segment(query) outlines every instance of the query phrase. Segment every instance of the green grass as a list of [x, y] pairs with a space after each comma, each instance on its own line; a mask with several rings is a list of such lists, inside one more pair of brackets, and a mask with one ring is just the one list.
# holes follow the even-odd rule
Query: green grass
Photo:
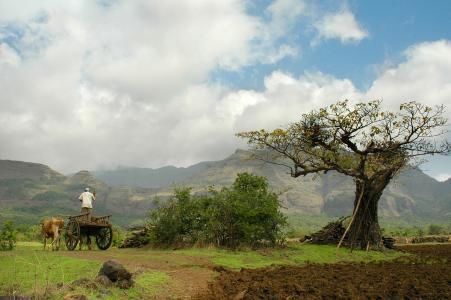
[[127, 294], [131, 298], [142, 299], [143, 295], [149, 296], [153, 296], [157, 294], [162, 288], [165, 283], [170, 280], [170, 276], [164, 272], [154, 271], [156, 272], [149, 272], [138, 275], [135, 281], [135, 287]]
[[[57, 252], [42, 251], [42, 244], [35, 242], [20, 242], [15, 250], [0, 252], [0, 264], [1, 268], [0, 277], [0, 295], [10, 294], [23, 295], [30, 295], [35, 293], [39, 295], [43, 295], [47, 289], [52, 291], [52, 298], [56, 299], [60, 299], [69, 291], [65, 290], [58, 290], [55, 285], [60, 284], [66, 285], [77, 279], [84, 277], [91, 279], [95, 278], [102, 262], [97, 261], [74, 258], [64, 256]], [[170, 278], [165, 272], [155, 271], [142, 273], [136, 276], [134, 287], [126, 291], [116, 288], [110, 288], [111, 294], [101, 297], [98, 291], [92, 290], [86, 290], [82, 288], [77, 288], [69, 293], [75, 294], [79, 293], [88, 295], [90, 299], [143, 299], [144, 296], [148, 297], [154, 295], [159, 292], [162, 287]]]
[[248, 268], [258, 268], [273, 265], [284, 265], [303, 264], [308, 262], [319, 263], [358, 262], [365, 262], [395, 259], [403, 254], [393, 251], [389, 251], [383, 252], [355, 250], [351, 253], [349, 249], [341, 248], [337, 250], [335, 246], [324, 245], [298, 244], [292, 244], [286, 248], [280, 249], [267, 249], [259, 251], [233, 251], [217, 249], [195, 249], [179, 250], [178, 252], [188, 255], [205, 257], [215, 264], [233, 269]]
[[[100, 290], [88, 290], [81, 288], [77, 288], [69, 293], [73, 294], [84, 294], [90, 299], [102, 299], [106, 300], [123, 299], [147, 299], [156, 297], [158, 293], [161, 293], [164, 284], [168, 282], [170, 278], [166, 273], [157, 271], [152, 272], [148, 272], [138, 275], [135, 279], [135, 284], [132, 288], [125, 290], [113, 287], [108, 289], [109, 294], [102, 294]], [[57, 293], [53, 295], [53, 299], [61, 299], [64, 295], [64, 293]]]
[[17, 247], [14, 251], [10, 251], [0, 252], [0, 264], [1, 268], [0, 277], [0, 293], [10, 293], [14, 291], [18, 294], [29, 294], [33, 292], [41, 292], [47, 288], [58, 283], [66, 284], [81, 277], [93, 278], [100, 267], [100, 263], [95, 261], [71, 258], [58, 255], [56, 252], [42, 251], [42, 247], [40, 243], [19, 243]]

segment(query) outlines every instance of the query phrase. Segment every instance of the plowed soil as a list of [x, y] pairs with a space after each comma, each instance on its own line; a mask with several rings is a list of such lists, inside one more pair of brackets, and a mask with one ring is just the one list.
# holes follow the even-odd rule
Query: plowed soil
[[201, 299], [340, 299], [451, 299], [451, 244], [443, 245], [429, 245], [405, 246], [399, 250], [414, 253], [409, 257], [404, 257], [395, 261], [365, 264], [334, 264], [326, 265], [310, 264], [303, 266], [290, 266], [256, 269], [243, 269], [239, 272], [223, 270], [214, 282], [210, 284], [208, 292], [197, 297]]

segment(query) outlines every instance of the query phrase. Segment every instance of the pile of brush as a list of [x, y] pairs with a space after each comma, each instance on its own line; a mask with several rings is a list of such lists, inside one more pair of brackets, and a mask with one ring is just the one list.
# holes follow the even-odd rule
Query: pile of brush
[[[338, 244], [346, 229], [343, 224], [343, 222], [347, 217], [343, 217], [335, 221], [329, 223], [320, 230], [318, 232], [314, 233], [310, 236], [310, 242], [317, 244]], [[345, 237], [345, 242], [347, 239]]]
[[[349, 217], [341, 217], [339, 220], [333, 221], [329, 223], [320, 230], [310, 236], [306, 236], [301, 242], [306, 241], [317, 244], [332, 244], [337, 245], [342, 237], [346, 229], [347, 224], [348, 226]], [[395, 239], [391, 237], [382, 237], [383, 244], [386, 248], [393, 249], [395, 243]], [[349, 239], [347, 234], [343, 241], [343, 245], [349, 246]]]
[[119, 247], [120, 248], [137, 248], [142, 247], [148, 244], [150, 241], [148, 228], [144, 226], [135, 226], [137, 227], [133, 227], [128, 230], [127, 236]]

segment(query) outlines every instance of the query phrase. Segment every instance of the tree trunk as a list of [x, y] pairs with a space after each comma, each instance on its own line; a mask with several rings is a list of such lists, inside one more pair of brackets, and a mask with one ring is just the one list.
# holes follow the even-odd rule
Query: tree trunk
[[[354, 211], [355, 215], [354, 220], [349, 230], [349, 240], [351, 244], [351, 248], [360, 246], [361, 249], [368, 249], [369, 247], [378, 249], [382, 249], [382, 236], [378, 221], [378, 203], [383, 191], [390, 181], [392, 177], [392, 174], [384, 174], [365, 181], [356, 180], [356, 194], [354, 204]], [[361, 201], [360, 206], [358, 203], [359, 199]]]

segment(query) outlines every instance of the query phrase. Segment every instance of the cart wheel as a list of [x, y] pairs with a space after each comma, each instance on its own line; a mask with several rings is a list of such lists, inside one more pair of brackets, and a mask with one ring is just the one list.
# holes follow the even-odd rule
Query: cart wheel
[[112, 242], [113, 233], [111, 227], [104, 227], [99, 230], [96, 236], [96, 243], [99, 249], [104, 250], [106, 250], [111, 246]]
[[66, 228], [65, 237], [65, 242], [67, 249], [71, 251], [75, 249], [81, 237], [80, 231], [80, 227], [77, 221], [75, 220], [70, 220]]

